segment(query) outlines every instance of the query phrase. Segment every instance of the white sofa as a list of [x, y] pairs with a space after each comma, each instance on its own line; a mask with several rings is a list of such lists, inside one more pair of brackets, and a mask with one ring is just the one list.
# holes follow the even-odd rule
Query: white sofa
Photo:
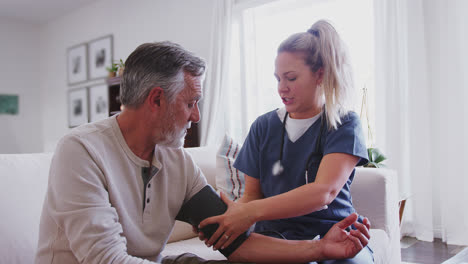
[[[0, 227], [0, 262], [9, 264], [20, 263], [28, 264], [33, 263], [34, 256], [37, 245], [39, 220], [47, 184], [48, 174], [52, 153], [42, 153], [38, 154], [0, 154], [0, 210], [1, 214]], [[372, 224], [370, 244], [374, 251], [375, 263], [400, 263], [399, 226], [396, 175], [392, 170], [378, 169], [358, 168], [352, 188], [352, 193], [356, 209], [359, 213], [368, 217]], [[186, 252], [190, 252], [206, 259], [224, 259], [223, 255], [207, 247], [195, 237], [190, 226], [184, 223], [177, 222], [170, 239], [162, 254], [167, 255], [180, 254]], [[188, 149], [212, 186], [216, 187], [216, 159], [217, 147], [202, 147]]]

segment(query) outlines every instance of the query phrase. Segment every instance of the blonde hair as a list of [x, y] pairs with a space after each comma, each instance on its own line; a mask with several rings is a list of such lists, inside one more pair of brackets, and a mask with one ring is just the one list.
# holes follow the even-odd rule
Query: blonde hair
[[320, 92], [325, 98], [325, 108], [326, 118], [329, 129], [336, 129], [341, 122], [341, 117], [347, 113], [346, 106], [349, 94], [353, 89], [354, 84], [352, 70], [347, 50], [345, 45], [332, 25], [328, 22], [324, 20], [319, 20], [311, 26], [311, 28], [305, 32], [293, 34], [281, 43], [278, 49], [278, 53], [285, 52], [303, 53], [305, 62], [310, 68], [313, 73], [317, 72], [321, 67], [323, 70], [323, 77], [321, 85], [319, 86]]

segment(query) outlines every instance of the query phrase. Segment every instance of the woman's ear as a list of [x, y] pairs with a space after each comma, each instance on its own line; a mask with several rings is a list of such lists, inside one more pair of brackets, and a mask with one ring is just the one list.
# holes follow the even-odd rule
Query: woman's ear
[[317, 85], [321, 85], [323, 80], [324, 71], [323, 67], [322, 67], [318, 69], [315, 74], [317, 75]]

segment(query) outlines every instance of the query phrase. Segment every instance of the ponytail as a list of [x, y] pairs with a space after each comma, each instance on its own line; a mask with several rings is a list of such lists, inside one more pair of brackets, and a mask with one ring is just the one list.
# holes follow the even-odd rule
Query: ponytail
[[353, 81], [352, 70], [346, 48], [334, 27], [328, 22], [324, 20], [319, 20], [311, 26], [307, 32], [298, 33], [294, 34], [284, 41], [283, 41], [278, 49], [278, 53], [283, 52], [299, 52], [305, 55], [305, 62], [314, 73], [323, 67], [323, 77], [321, 85], [318, 87], [319, 91], [325, 98], [325, 110], [327, 122], [329, 129], [336, 129], [341, 122], [341, 117], [347, 112], [346, 107], [347, 99], [349, 94], [353, 89]]

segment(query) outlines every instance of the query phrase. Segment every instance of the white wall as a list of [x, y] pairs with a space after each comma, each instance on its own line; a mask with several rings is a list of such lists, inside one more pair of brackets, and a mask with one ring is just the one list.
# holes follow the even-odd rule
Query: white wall
[[8, 19], [0, 19], [0, 94], [19, 95], [19, 113], [15, 115], [0, 114], [0, 153], [11, 153], [42, 152], [42, 131], [40, 93], [39, 73], [40, 69], [39, 57], [40, 51], [39, 44], [39, 27], [21, 22]]
[[125, 59], [138, 45], [147, 42], [169, 40], [179, 43], [186, 48], [207, 59], [209, 52], [209, 42], [212, 14], [212, 3], [217, 0], [140, 0], [136, 1], [114, 0], [100, 0], [49, 23], [41, 28], [41, 74], [43, 141], [45, 151], [53, 150], [55, 144], [63, 135], [69, 131], [67, 112], [67, 89], [88, 86], [85, 84], [71, 87], [67, 86], [66, 65], [66, 51], [69, 47], [107, 35], [112, 34], [114, 38], [114, 59]]

